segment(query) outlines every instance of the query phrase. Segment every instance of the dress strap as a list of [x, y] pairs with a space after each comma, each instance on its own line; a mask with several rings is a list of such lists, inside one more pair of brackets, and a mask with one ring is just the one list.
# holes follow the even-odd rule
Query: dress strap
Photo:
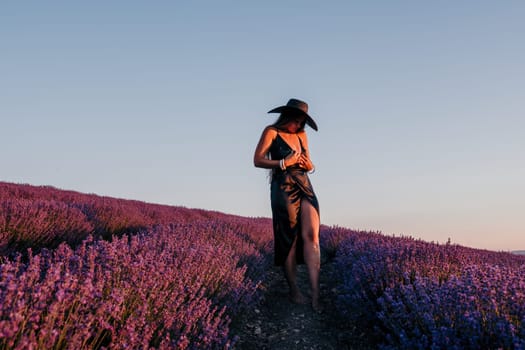
[[278, 136], [279, 135], [280, 137], [280, 132], [279, 128], [272, 126], [267, 127], [272, 130], [275, 130]]

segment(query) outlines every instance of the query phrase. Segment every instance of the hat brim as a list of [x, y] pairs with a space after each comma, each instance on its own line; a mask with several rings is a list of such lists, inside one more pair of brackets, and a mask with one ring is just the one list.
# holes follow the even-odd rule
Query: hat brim
[[294, 112], [298, 112], [303, 115], [304, 115], [306, 119], [305, 118], [306, 124], [307, 124], [313, 129], [318, 132], [318, 128], [317, 125], [311, 116], [306, 113], [300, 109], [292, 107], [286, 106], [280, 106], [269, 111], [268, 113], [273, 113]]

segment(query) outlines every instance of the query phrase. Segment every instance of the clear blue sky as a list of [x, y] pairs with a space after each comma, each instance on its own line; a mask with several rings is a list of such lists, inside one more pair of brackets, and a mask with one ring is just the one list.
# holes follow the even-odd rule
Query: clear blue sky
[[311, 177], [321, 205], [321, 223], [445, 242], [496, 250], [525, 249], [525, 13], [523, 1], [157, 1], [92, 1], [88, 2], [14, 1], [0, 4], [0, 180], [61, 188], [150, 202], [216, 210], [244, 216], [271, 216], [267, 172], [252, 166], [253, 151], [263, 128], [276, 117], [265, 112], [293, 97], [307, 101], [320, 132], [308, 129], [312, 158], [318, 170]]

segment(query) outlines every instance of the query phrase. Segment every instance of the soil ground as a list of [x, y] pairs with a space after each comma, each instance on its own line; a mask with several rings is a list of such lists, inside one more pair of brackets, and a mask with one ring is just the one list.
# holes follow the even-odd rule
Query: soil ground
[[[232, 324], [232, 333], [238, 335], [239, 339], [233, 349], [238, 350], [252, 350], [256, 349], [271, 350], [306, 350], [373, 349], [366, 338], [366, 332], [355, 325], [344, 324], [337, 316], [335, 301], [337, 296], [335, 266], [330, 260], [321, 265], [321, 300], [323, 304], [324, 310], [321, 314], [314, 312], [310, 305], [300, 305], [289, 302], [288, 297], [288, 288], [281, 268], [275, 267], [269, 272], [267, 280], [263, 283], [264, 293], [263, 299], [257, 307], [245, 313]], [[305, 264], [298, 267], [298, 285], [306, 296], [309, 289], [308, 275]]]

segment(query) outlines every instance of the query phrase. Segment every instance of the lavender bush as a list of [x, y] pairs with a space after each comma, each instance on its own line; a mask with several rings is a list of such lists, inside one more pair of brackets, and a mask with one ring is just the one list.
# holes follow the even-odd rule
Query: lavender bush
[[[31, 256], [28, 264], [15, 261], [1, 264], [0, 277], [0, 348], [66, 348], [70, 349], [97, 348], [125, 349], [130, 348], [173, 348], [182, 349], [227, 348], [233, 343], [228, 327], [232, 317], [257, 301], [257, 288], [261, 274], [259, 270], [267, 268], [270, 260], [246, 240], [231, 234], [226, 241], [223, 236], [226, 230], [218, 231], [215, 222], [208, 226], [174, 225], [160, 226], [132, 236], [114, 237], [112, 242], [87, 239], [74, 251], [64, 243], [54, 251], [45, 250], [39, 255]], [[256, 273], [247, 274], [248, 266], [240, 263], [241, 258], [248, 255], [253, 256], [257, 264], [249, 267]]]
[[[271, 263], [271, 223], [268, 219], [244, 218], [215, 212], [157, 205], [82, 194], [45, 187], [0, 183], [0, 236], [3, 240], [4, 260], [0, 267], [0, 349], [126, 349], [130, 348], [189, 349], [228, 349], [236, 340], [229, 330], [230, 321], [241, 312], [257, 303], [260, 296], [258, 287]], [[19, 249], [29, 247], [26, 253]]]
[[357, 322], [372, 330], [371, 334], [380, 348], [391, 349], [525, 349], [525, 259], [516, 255], [473, 249], [450, 244], [438, 244], [425, 242], [407, 237], [394, 238], [376, 233], [346, 231], [347, 237], [339, 240], [336, 258], [341, 280], [338, 304], [344, 318]]
[[[110, 240], [112, 236], [136, 232], [158, 224], [199, 222], [213, 219], [242, 220], [242, 218], [217, 212], [174, 206], [160, 205], [131, 200], [126, 200], [62, 190], [47, 186], [22, 185], [0, 182], [0, 256], [13, 256], [17, 253], [24, 253], [29, 246], [36, 252], [43, 248], [54, 248], [64, 241], [73, 246], [78, 244], [90, 235]], [[254, 234], [253, 239], [260, 239]]]
[[6, 255], [10, 252], [23, 250], [32, 247], [55, 247], [62, 242], [66, 242], [72, 245], [79, 244], [83, 238], [94, 232], [93, 225], [80, 210], [60, 202], [52, 201], [20, 199], [16, 200], [8, 199], [0, 202], [0, 230], [3, 234], [0, 239], [0, 255]]

